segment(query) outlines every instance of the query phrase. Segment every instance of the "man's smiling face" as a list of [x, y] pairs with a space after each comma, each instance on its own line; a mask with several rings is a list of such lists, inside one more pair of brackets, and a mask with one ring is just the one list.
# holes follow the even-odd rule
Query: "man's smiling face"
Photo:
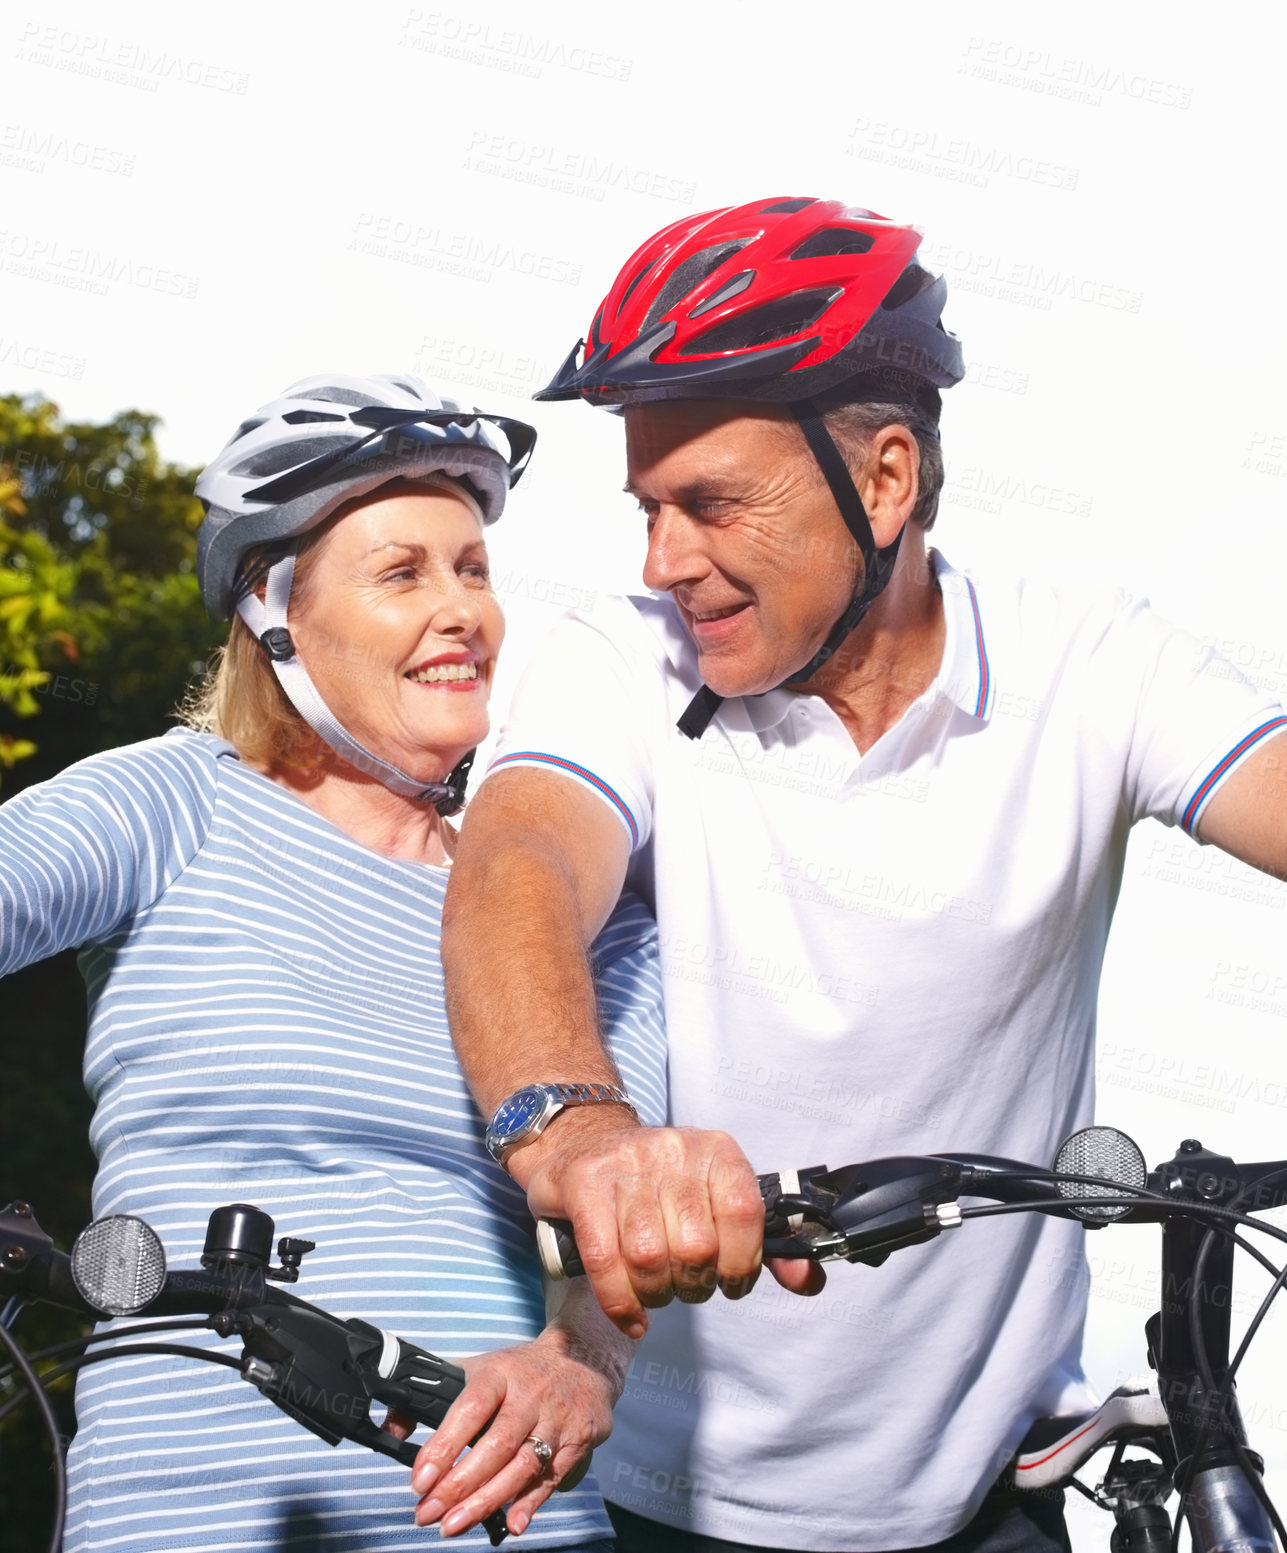
[[743, 401], [682, 400], [626, 407], [627, 488], [647, 516], [649, 540], [643, 580], [649, 588], [670, 593], [698, 650], [703, 681], [716, 693], [729, 697], [771, 690], [810, 660], [853, 595], [861, 573], [861, 557], [787, 410]]

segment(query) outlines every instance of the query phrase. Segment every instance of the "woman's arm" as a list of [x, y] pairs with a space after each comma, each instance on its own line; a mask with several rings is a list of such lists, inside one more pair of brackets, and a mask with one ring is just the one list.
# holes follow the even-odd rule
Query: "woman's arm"
[[[508, 1503], [507, 1526], [518, 1536], [563, 1480], [574, 1486], [592, 1449], [610, 1435], [612, 1408], [620, 1397], [636, 1343], [622, 1335], [602, 1312], [586, 1280], [577, 1279], [556, 1287], [548, 1325], [534, 1341], [463, 1362], [470, 1381], [418, 1458], [412, 1476], [412, 1489], [421, 1496], [414, 1515], [418, 1525], [439, 1524], [445, 1537], [459, 1534]], [[549, 1468], [543, 1471], [529, 1440], [535, 1436], [554, 1451]], [[463, 1458], [461, 1453], [484, 1427], [486, 1432]]]
[[195, 855], [205, 837], [216, 784], [215, 758], [208, 745], [200, 745], [168, 736], [92, 757], [0, 805], [0, 976], [68, 948], [107, 937], [125, 921], [156, 899]]

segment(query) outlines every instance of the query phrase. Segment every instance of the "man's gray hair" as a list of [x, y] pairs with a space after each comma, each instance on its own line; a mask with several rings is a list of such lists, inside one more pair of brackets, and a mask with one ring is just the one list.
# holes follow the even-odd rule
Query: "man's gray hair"
[[924, 407], [917, 403], [876, 397], [870, 390], [864, 399], [851, 398], [840, 388], [815, 400], [828, 430], [850, 470], [857, 474], [875, 434], [888, 425], [902, 425], [914, 435], [919, 451], [917, 494], [910, 520], [928, 531], [934, 524], [944, 479], [943, 453], [938, 434], [938, 394], [928, 389]]

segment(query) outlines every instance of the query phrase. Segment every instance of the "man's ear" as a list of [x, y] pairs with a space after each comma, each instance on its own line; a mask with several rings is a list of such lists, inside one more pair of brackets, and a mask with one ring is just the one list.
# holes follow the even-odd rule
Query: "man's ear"
[[877, 548], [883, 548], [892, 542], [910, 519], [919, 491], [920, 450], [914, 435], [909, 428], [900, 424], [890, 424], [877, 431], [870, 440], [859, 488]]

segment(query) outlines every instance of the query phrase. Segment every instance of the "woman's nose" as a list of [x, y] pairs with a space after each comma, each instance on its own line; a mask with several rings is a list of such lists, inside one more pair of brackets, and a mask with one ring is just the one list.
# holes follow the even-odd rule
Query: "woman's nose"
[[431, 627], [440, 634], [471, 636], [478, 628], [482, 619], [481, 604], [476, 591], [459, 586], [439, 590], [434, 597], [431, 612]]

